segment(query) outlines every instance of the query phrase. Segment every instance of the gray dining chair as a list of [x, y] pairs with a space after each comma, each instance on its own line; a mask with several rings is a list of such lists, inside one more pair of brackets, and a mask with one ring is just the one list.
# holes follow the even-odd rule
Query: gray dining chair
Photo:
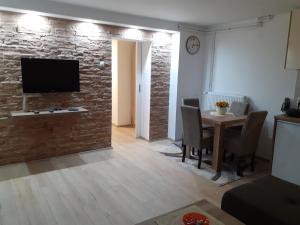
[[[237, 176], [243, 176], [243, 172], [246, 167], [251, 166], [251, 171], [254, 171], [255, 161], [255, 155], [257, 148], [259, 139], [264, 122], [268, 112], [266, 111], [259, 111], [257, 112], [251, 112], [248, 116], [244, 125], [241, 132], [237, 130], [231, 130], [225, 133], [224, 142], [224, 148], [225, 152], [232, 153], [233, 155], [238, 157], [237, 168]], [[246, 158], [251, 158], [250, 164], [241, 165]]]
[[[183, 107], [184, 105], [189, 106], [200, 108], [200, 103], [199, 98], [184, 98], [183, 97], [182, 102]], [[195, 154], [195, 150], [192, 146], [191, 148], [193, 156]]]
[[[249, 103], [233, 101], [230, 106], [229, 112], [235, 114], [233, 115], [238, 116], [247, 115], [249, 110]], [[235, 126], [237, 127], [226, 128], [226, 133], [227, 131], [228, 130], [232, 130], [232, 129], [241, 131], [242, 130], [242, 126]]]
[[185, 162], [186, 152], [186, 148], [189, 147], [196, 149], [197, 149], [199, 158], [198, 161], [198, 166], [199, 170], [201, 168], [202, 154], [202, 149], [207, 148], [208, 150], [208, 148], [212, 149], [213, 145], [213, 137], [210, 132], [203, 130], [202, 126], [201, 113], [199, 108], [197, 107], [188, 106], [184, 105], [185, 106], [181, 106], [182, 119], [183, 127], [183, 136], [182, 145], [183, 149], [182, 162]]
[[246, 115], [248, 114], [249, 106], [249, 104], [247, 103], [234, 101], [233, 103], [232, 101], [229, 111], [230, 112], [237, 116]]
[[[182, 101], [182, 105], [185, 106], [190, 106], [200, 108], [200, 103], [199, 98], [183, 98]], [[214, 128], [210, 126], [211, 125], [203, 124], [203, 129], [205, 129]]]
[[195, 107], [200, 108], [200, 103], [199, 98], [183, 98], [182, 101], [182, 105], [191, 106]]
[[[201, 108], [200, 107], [200, 103], [199, 98], [183, 98], [182, 101], [182, 105], [190, 106], [195, 107]], [[215, 129], [211, 126], [207, 124], [204, 124], [203, 122], [202, 127], [205, 130], [210, 130], [210, 131], [213, 135], [213, 129]], [[192, 148], [192, 154], [195, 154], [195, 150], [196, 149]], [[206, 149], [206, 154], [209, 154], [209, 149]]]

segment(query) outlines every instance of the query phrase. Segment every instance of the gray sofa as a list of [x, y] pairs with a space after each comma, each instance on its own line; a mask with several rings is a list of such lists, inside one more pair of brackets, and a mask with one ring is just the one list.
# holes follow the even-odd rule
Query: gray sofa
[[221, 208], [247, 225], [300, 225], [300, 186], [293, 184], [271, 176], [270, 176], [257, 180], [252, 183], [242, 185], [226, 192], [223, 197]]

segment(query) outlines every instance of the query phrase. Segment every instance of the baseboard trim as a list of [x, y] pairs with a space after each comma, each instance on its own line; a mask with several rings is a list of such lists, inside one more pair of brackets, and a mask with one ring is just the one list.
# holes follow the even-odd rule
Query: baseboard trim
[[135, 128], [135, 125], [129, 125], [131, 124], [127, 125], [117, 125], [112, 123], [112, 126], [118, 128], [123, 128], [121, 127], [128, 128]]

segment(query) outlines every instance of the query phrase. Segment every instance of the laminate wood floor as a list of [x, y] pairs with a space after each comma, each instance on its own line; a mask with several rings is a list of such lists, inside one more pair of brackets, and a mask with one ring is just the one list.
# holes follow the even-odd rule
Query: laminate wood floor
[[227, 190], [257, 177], [246, 179], [221, 187], [217, 186], [209, 181], [205, 180], [189, 171], [179, 167], [175, 164], [150, 148], [161, 148], [169, 140], [149, 143], [143, 140], [134, 138], [133, 128], [113, 128], [113, 149], [94, 151], [26, 163], [21, 163], [0, 167], [0, 225], [126, 225], [134, 224], [195, 202], [204, 198], [219, 206], [223, 193]]

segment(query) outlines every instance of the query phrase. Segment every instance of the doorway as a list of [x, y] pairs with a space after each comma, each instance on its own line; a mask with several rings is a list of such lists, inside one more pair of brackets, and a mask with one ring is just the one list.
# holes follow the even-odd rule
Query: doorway
[[135, 129], [136, 121], [136, 56], [136, 42], [127, 41], [119, 40], [112, 40], [112, 124], [117, 127], [130, 127]]
[[130, 130], [130, 132], [126, 132], [132, 134], [136, 137], [140, 137], [149, 141], [150, 108], [151, 69], [151, 42], [143, 42], [128, 40], [113, 39], [112, 42], [112, 120], [113, 132], [120, 132], [123, 130]]

